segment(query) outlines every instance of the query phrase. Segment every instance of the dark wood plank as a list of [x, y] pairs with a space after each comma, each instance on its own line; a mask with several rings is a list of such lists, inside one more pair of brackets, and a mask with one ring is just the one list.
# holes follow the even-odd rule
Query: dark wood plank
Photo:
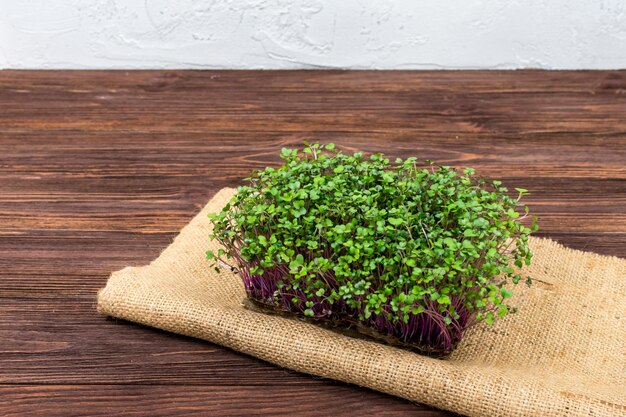
[[282, 146], [299, 146], [303, 140], [333, 141], [347, 151], [387, 152], [391, 157], [412, 155], [456, 166], [473, 166], [485, 177], [503, 179], [507, 184], [532, 190], [527, 202], [540, 218], [541, 234], [570, 246], [626, 258], [626, 71], [572, 72], [515, 71], [506, 72], [178, 71], [1, 71], [0, 80], [0, 370], [0, 414], [63, 414], [68, 410], [93, 415], [100, 413], [177, 414], [239, 415], [257, 412], [262, 415], [293, 414], [295, 403], [300, 412], [314, 414], [389, 414], [445, 415], [382, 394], [273, 367], [261, 361], [204, 342], [98, 316], [94, 311], [96, 290], [103, 286], [110, 272], [127, 265], [141, 265], [153, 260], [218, 188], [236, 185], [251, 169], [278, 163], [277, 153]]
[[94, 314], [94, 301], [83, 299], [27, 299], [5, 298], [0, 305], [0, 340], [4, 341], [0, 347], [0, 384], [77, 384], [82, 383], [151, 385], [166, 382], [171, 385], [231, 385], [235, 384], [267, 386], [277, 385], [313, 385], [326, 384], [325, 380], [305, 377], [299, 373], [273, 366], [265, 362], [197, 339], [181, 336], [120, 320], [106, 319]]
[[[405, 401], [394, 401], [394, 407], [390, 409], [388, 396], [374, 391], [359, 390], [333, 383], [322, 385], [290, 387], [275, 386], [270, 396], [265, 389], [240, 385], [215, 387], [155, 385], [148, 386], [126, 385], [33, 385], [0, 386], [0, 414], [4, 416], [101, 416], [130, 415], [171, 416], [177, 414], [189, 416], [291, 416], [295, 415], [328, 416], [329, 410], [338, 415], [379, 416], [409, 416], [430, 417], [441, 416], [439, 412]], [[290, 408], [280, 404], [291, 404]]]

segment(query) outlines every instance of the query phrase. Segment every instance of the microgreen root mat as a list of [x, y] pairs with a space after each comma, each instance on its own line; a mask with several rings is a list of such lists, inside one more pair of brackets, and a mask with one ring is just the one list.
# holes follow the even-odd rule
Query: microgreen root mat
[[207, 213], [220, 211], [234, 193], [234, 189], [226, 188], [219, 191], [158, 258], [146, 266], [125, 268], [112, 274], [106, 286], [98, 294], [98, 311], [103, 314], [210, 341], [296, 371], [348, 382], [469, 416], [622, 416], [626, 411], [626, 260], [569, 249], [549, 239], [531, 238], [533, 264], [525, 271], [535, 280], [530, 288], [522, 284], [516, 286], [511, 304], [519, 308], [518, 312], [496, 321], [492, 326], [482, 323], [472, 328], [455, 351], [445, 359], [435, 359], [375, 342], [351, 337], [297, 319], [260, 313], [243, 307], [245, 292], [239, 276], [231, 273], [213, 271], [205, 257], [206, 249], [217, 249], [217, 244], [208, 239], [210, 224]]

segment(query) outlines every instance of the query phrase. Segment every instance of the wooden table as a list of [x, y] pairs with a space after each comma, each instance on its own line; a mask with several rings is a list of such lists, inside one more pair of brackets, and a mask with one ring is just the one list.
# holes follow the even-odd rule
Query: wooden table
[[457, 166], [473, 166], [486, 177], [502, 179], [511, 186], [528, 188], [532, 193], [527, 202], [540, 218], [541, 233], [572, 247], [626, 258], [626, 72], [480, 72], [202, 71], [60, 71], [42, 72], [2, 71], [0, 75], [0, 415], [144, 414], [149, 415], [449, 415], [366, 389], [288, 371], [212, 344], [98, 316], [95, 311], [95, 295], [112, 271], [152, 261], [218, 188], [236, 185], [251, 169], [277, 163], [280, 147], [300, 145], [304, 140], [331, 141], [348, 150], [383, 151], [392, 156], [415, 156]]

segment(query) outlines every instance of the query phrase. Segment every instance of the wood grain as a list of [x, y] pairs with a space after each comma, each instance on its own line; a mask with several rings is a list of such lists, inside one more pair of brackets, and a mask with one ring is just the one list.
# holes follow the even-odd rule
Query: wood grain
[[[144, 386], [115, 384], [117, 385], [17, 385], [0, 387], [0, 395], [3, 399], [0, 408], [0, 415], [28, 416], [35, 415], [64, 417], [71, 413], [93, 416], [129, 415], [170, 416], [180, 414], [187, 416], [245, 416], [266, 415], [291, 417], [295, 415], [323, 416], [334, 415], [365, 416], [399, 416], [433, 417], [440, 416], [440, 412], [407, 402], [400, 402], [389, 408], [389, 396], [373, 391], [368, 392], [366, 401], [361, 391], [351, 387], [327, 384], [323, 385], [286, 387], [280, 386], [272, 387], [270, 393], [261, 386], [181, 386], [159, 385]], [[282, 404], [292, 404], [288, 408]]]
[[218, 188], [236, 185], [251, 169], [278, 163], [277, 153], [282, 146], [299, 146], [303, 140], [333, 142], [345, 150], [383, 151], [393, 157], [414, 155], [446, 164], [475, 167], [482, 175], [531, 190], [528, 203], [540, 219], [541, 233], [575, 248], [626, 258], [626, 72], [459, 71], [453, 72], [231, 71], [1, 71], [0, 76], [0, 404], [0, 415], [89, 415], [112, 414], [163, 415], [324, 415], [451, 415], [365, 389], [287, 371], [212, 344], [98, 316], [94, 311], [96, 290], [103, 286], [111, 271], [152, 261]]

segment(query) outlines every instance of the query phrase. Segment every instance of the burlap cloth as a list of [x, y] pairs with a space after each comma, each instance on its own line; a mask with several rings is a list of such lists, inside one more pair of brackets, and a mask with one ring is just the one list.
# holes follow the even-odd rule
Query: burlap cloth
[[181, 232], [171, 245], [151, 264], [140, 267], [128, 267], [113, 273], [98, 297], [98, 310], [103, 314], [210, 341], [290, 369], [360, 385], [425, 404], [471, 416], [624, 416], [626, 412], [626, 328], [624, 319], [626, 307], [626, 260], [569, 249], [551, 240], [532, 238], [533, 264], [527, 271], [535, 280], [533, 286], [517, 285], [512, 302], [520, 311], [498, 321], [494, 326], [478, 325], [471, 330], [455, 352], [445, 360], [431, 358], [366, 340], [356, 339], [298, 320], [254, 312], [241, 306], [245, 293], [239, 278], [235, 274], [214, 272], [205, 258], [205, 251], [215, 244], [208, 240], [209, 226], [207, 213], [219, 211], [236, 190], [226, 188], [221, 190]]

